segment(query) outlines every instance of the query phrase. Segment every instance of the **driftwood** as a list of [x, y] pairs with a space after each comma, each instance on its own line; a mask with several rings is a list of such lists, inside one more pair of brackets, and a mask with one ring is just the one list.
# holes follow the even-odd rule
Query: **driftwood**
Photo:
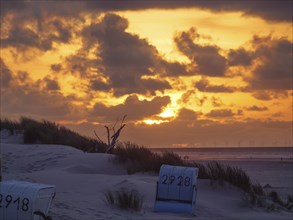
[[111, 137], [111, 142], [109, 146], [108, 144], [108, 150], [107, 148], [106, 153], [111, 153], [113, 149], [118, 141], [118, 138], [122, 129], [127, 125], [125, 124], [123, 124]]
[[[107, 126], [103, 126], [106, 128], [107, 134], [107, 143], [106, 143], [100, 139], [100, 138], [94, 130], [95, 135], [100, 142], [105, 143], [108, 147], [106, 151], [106, 153], [111, 153], [115, 146], [118, 141], [118, 138], [121, 132], [121, 130], [127, 125], [124, 122], [125, 119], [127, 115], [124, 115], [123, 119], [121, 121], [119, 129], [116, 132], [115, 128], [119, 120], [117, 120], [112, 128], [111, 128]], [[111, 130], [113, 133], [113, 135], [111, 135]]]

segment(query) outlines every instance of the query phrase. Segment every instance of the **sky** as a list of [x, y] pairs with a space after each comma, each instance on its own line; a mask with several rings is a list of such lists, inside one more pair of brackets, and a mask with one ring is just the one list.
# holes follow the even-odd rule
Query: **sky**
[[293, 40], [292, 17], [292, 1], [283, 0], [219, 1], [176, 0], [124, 1], [113, 0], [107, 1], [41, 1], [1, 0], [1, 118], [17, 119], [24, 116], [40, 120], [54, 121], [87, 136], [94, 136], [94, 131], [106, 142], [106, 130], [104, 126], [113, 126], [117, 129], [122, 118], [127, 115], [125, 121], [126, 125], [120, 136], [120, 141], [129, 141], [149, 147], [219, 147], [292, 146], [292, 110], [293, 106], [292, 77], [292, 45]]

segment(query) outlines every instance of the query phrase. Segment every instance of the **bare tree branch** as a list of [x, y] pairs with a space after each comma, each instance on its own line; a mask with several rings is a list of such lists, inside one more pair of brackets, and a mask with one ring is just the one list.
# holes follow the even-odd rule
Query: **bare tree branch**
[[121, 123], [120, 127], [122, 127], [122, 123], [123, 124], [125, 119], [127, 116], [128, 115], [124, 115], [122, 121], [121, 119]]
[[108, 146], [110, 145], [110, 131], [108, 126], [103, 126], [106, 128], [107, 132]]

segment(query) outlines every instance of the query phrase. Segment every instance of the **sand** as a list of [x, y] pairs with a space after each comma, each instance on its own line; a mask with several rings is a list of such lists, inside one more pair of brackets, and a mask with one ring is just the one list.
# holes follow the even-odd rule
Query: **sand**
[[[244, 194], [238, 189], [228, 184], [223, 186], [210, 184], [210, 180], [204, 180], [200, 179], [198, 182], [198, 191], [196, 209], [196, 217], [188, 214], [166, 213], [159, 213], [153, 212], [155, 198], [157, 175], [149, 173], [140, 173], [131, 175], [127, 175], [126, 170], [120, 165], [112, 163], [113, 155], [103, 154], [92, 154], [86, 153], [68, 146], [48, 145], [30, 145], [1, 143], [2, 157], [4, 161], [3, 168], [3, 180], [18, 180], [56, 185], [56, 195], [50, 208], [49, 214], [56, 220], [74, 220], [123, 219], [166, 219], [170, 220], [183, 219], [262, 219], [266, 220], [293, 219], [293, 214], [285, 211], [268, 211], [263, 208], [252, 207], [243, 200]], [[144, 204], [140, 212], [122, 210], [117, 207], [106, 205], [103, 193], [107, 190], [118, 190], [122, 188], [139, 191], [144, 197]]]

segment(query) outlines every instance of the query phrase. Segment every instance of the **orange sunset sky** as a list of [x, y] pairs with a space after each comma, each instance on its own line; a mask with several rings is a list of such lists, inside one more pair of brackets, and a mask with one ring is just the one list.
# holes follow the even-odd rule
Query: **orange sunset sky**
[[92, 136], [95, 129], [101, 138], [106, 139], [105, 125], [113, 124], [125, 115], [127, 124], [119, 138], [123, 141], [127, 140], [150, 147], [168, 147], [177, 146], [200, 147], [267, 146], [292, 146], [292, 44], [293, 40], [292, 19], [292, 0], [222, 1], [177, 1], [173, 0], [127, 1], [5, 1], [1, 0], [1, 118], [17, 119], [21, 116], [27, 116], [39, 120], [44, 119], [57, 122], [82, 134]]

